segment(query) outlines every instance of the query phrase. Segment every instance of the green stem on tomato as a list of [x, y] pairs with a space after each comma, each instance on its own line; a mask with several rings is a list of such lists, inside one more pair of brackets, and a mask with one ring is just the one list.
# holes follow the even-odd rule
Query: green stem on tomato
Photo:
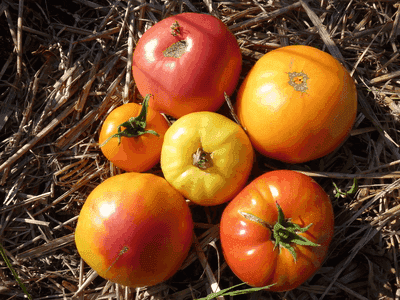
[[305, 246], [310, 246], [315, 247], [320, 245], [312, 242], [305, 237], [297, 233], [304, 233], [313, 225], [312, 223], [304, 227], [302, 227], [297, 224], [293, 223], [288, 219], [285, 218], [283, 211], [278, 203], [276, 202], [278, 213], [278, 220], [273, 226], [269, 224], [260, 218], [249, 213], [244, 212], [240, 212], [241, 215], [247, 219], [256, 222], [265, 227], [271, 230], [274, 243], [275, 244], [274, 249], [278, 247], [279, 249], [282, 247], [286, 248], [291, 254], [296, 262], [297, 259], [297, 254], [293, 245], [294, 244]]
[[[147, 122], [146, 121], [148, 108], [148, 104], [150, 97], [149, 93], [144, 99], [141, 111], [138, 116], [129, 118], [130, 119], [123, 123], [118, 126], [118, 132], [107, 139], [99, 146], [103, 147], [107, 142], [113, 138], [118, 138], [118, 146], [121, 142], [121, 138], [124, 137], [132, 138], [133, 137], [137, 137], [147, 133], [152, 134], [156, 136], [160, 136], [157, 132], [153, 130], [146, 130], [146, 126]], [[124, 130], [120, 129], [125, 126]]]
[[310, 246], [315, 247], [320, 245], [312, 242], [305, 237], [297, 233], [304, 233], [313, 225], [312, 223], [306, 226], [307, 227], [302, 227], [297, 224], [293, 223], [289, 220], [285, 219], [283, 211], [278, 203], [276, 201], [276, 205], [278, 210], [278, 220], [275, 224], [273, 228], [273, 234], [275, 241], [275, 247], [283, 247], [287, 249], [292, 255], [295, 261], [297, 260], [297, 255], [295, 250], [292, 244], [295, 244], [305, 246]]

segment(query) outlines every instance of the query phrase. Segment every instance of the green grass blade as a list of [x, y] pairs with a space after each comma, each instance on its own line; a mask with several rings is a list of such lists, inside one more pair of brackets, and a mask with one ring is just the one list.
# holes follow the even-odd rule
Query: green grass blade
[[27, 295], [28, 299], [32, 300], [32, 298], [25, 286], [20, 280], [17, 273], [16, 272], [12, 266], [7, 256], [1, 243], [0, 244], [0, 253], [7, 266], [10, 270], [12, 273], [18, 284], [26, 295]]
[[255, 288], [250, 288], [241, 290], [231, 291], [230, 290], [241, 285], [245, 284], [247, 283], [243, 283], [236, 285], [220, 291], [215, 293], [213, 293], [204, 298], [196, 299], [194, 300], [210, 300], [216, 298], [220, 296], [233, 296], [245, 294], [254, 292], [267, 289], [274, 285], [274, 284], [267, 286]]

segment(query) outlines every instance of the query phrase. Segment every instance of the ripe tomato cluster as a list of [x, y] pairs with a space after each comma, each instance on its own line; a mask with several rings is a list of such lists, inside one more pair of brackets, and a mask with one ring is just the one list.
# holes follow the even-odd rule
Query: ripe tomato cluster
[[[111, 112], [104, 122], [99, 137], [100, 149], [110, 162], [128, 172], [106, 179], [92, 191], [81, 210], [75, 234], [77, 249], [84, 260], [103, 277], [120, 284], [133, 287], [156, 284], [169, 278], [179, 269], [191, 246], [193, 226], [192, 216], [185, 198], [196, 204], [206, 206], [228, 203], [221, 217], [220, 228], [221, 245], [226, 262], [238, 278], [252, 286], [259, 287], [271, 285], [270, 290], [284, 291], [296, 288], [318, 270], [326, 257], [334, 228], [334, 215], [329, 197], [313, 179], [296, 171], [282, 170], [268, 172], [247, 183], [254, 163], [255, 150], [260, 154], [289, 163], [301, 163], [324, 156], [338, 147], [347, 137], [355, 119], [357, 107], [357, 95], [355, 85], [345, 68], [329, 54], [309, 46], [287, 46], [269, 52], [255, 64], [239, 88], [235, 109], [241, 125], [216, 112], [224, 102], [224, 93], [232, 94], [238, 82], [242, 60], [240, 49], [234, 36], [221, 21], [210, 15], [190, 13], [183, 13], [158, 22], [141, 37], [134, 52], [132, 70], [135, 82], [144, 99], [142, 105], [131, 103], [123, 105]], [[142, 172], [151, 170], [159, 161], [164, 177]], [[162, 112], [176, 119], [170, 127]]]

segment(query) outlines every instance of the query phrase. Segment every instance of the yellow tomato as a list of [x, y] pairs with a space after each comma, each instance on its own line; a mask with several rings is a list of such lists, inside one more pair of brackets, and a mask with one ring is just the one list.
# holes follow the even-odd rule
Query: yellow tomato
[[211, 112], [195, 112], [179, 118], [166, 132], [161, 153], [161, 168], [167, 181], [188, 199], [198, 204], [207, 206], [220, 204], [230, 200], [239, 192], [246, 183], [253, 164], [254, 152], [250, 141], [243, 129], [236, 123], [224, 116]]

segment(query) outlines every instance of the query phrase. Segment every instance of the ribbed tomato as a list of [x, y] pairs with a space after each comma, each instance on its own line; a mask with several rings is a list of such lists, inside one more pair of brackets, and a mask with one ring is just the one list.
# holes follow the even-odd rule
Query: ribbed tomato
[[266, 173], [257, 178], [244, 188], [228, 205], [223, 212], [220, 224], [221, 245], [226, 262], [235, 274], [243, 281], [252, 286], [261, 287], [274, 284], [269, 290], [276, 291], [287, 291], [295, 288], [307, 280], [321, 265], [326, 256], [333, 235], [334, 225], [334, 215], [330, 199], [321, 187], [311, 178], [296, 171], [280, 170]]
[[154, 285], [171, 277], [180, 267], [186, 257], [190, 247], [192, 239], [193, 223], [191, 213], [185, 199], [161, 177], [151, 174], [144, 173], [128, 172], [108, 178], [100, 184], [91, 192], [82, 208], [78, 221], [75, 233], [75, 238], [77, 249], [83, 260], [103, 277], [114, 282], [127, 286], [136, 287]]
[[200, 205], [216, 205], [231, 200], [243, 187], [246, 183], [253, 165], [254, 152], [249, 139], [243, 129], [236, 123], [224, 116], [213, 112], [196, 112], [184, 116], [177, 120], [166, 132], [161, 154], [161, 167], [166, 180], [188, 199]]
[[353, 125], [357, 110], [357, 95], [355, 83], [345, 68], [329, 54], [310, 46], [297, 45], [279, 48], [264, 55], [252, 68], [239, 89], [236, 106], [236, 110], [242, 125], [246, 128], [255, 149], [265, 156], [291, 163], [300, 163], [319, 158], [329, 153], [339, 146], [348, 135]]

